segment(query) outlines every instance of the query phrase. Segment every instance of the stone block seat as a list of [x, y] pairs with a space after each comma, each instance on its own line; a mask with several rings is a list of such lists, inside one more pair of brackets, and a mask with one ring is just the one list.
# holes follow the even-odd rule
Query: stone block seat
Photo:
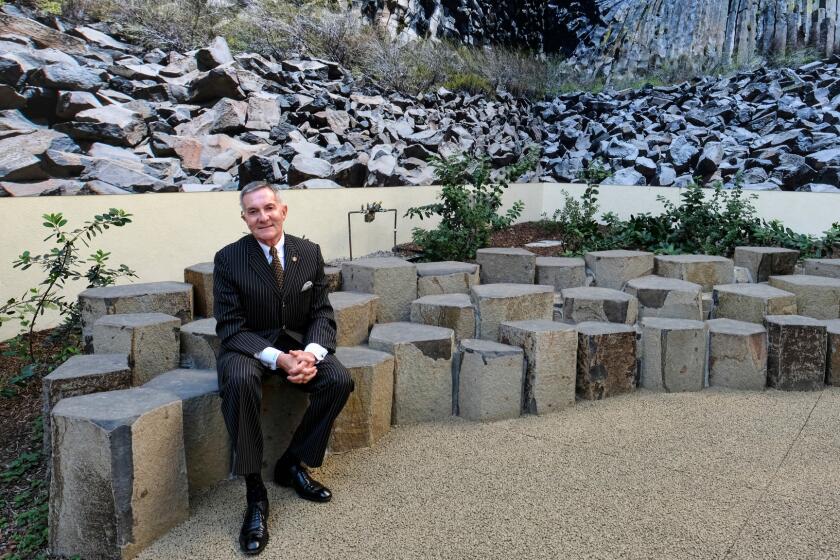
[[279, 375], [270, 375], [263, 379], [262, 389], [263, 393], [261, 412], [261, 422], [264, 444], [262, 468], [262, 475], [265, 480], [272, 480], [275, 463], [287, 448], [297, 427], [300, 423], [309, 403], [309, 395], [293, 387]]
[[325, 278], [327, 283], [327, 289], [330, 293], [342, 290], [341, 267], [333, 266], [325, 266], [324, 269]]
[[803, 272], [807, 275], [822, 276], [840, 279], [840, 258], [830, 259], [816, 259], [812, 258], [804, 260], [804, 268]]
[[711, 291], [715, 285], [735, 283], [734, 264], [732, 260], [724, 257], [699, 254], [690, 254], [686, 255], [661, 255], [655, 257], [655, 275], [682, 280], [700, 285], [705, 292]]
[[706, 365], [706, 325], [701, 321], [655, 317], [642, 320], [642, 336], [643, 354], [640, 381], [641, 386], [647, 389], [669, 392], [678, 392], [699, 391], [703, 389]]
[[820, 319], [840, 319], [840, 278], [832, 278], [823, 276], [803, 275], [790, 275], [786, 276], [770, 276], [769, 285], [792, 293], [796, 295], [797, 314]]
[[549, 320], [553, 319], [554, 297], [554, 291], [552, 286], [499, 283], [474, 286], [471, 291], [471, 299], [476, 309], [477, 337], [487, 340], [498, 341], [499, 325], [506, 321], [531, 320]]
[[412, 302], [411, 317], [412, 322], [448, 328], [454, 331], [456, 342], [461, 340], [475, 337], [476, 323], [476, 312], [469, 295], [461, 293], [450, 293], [452, 294], [432, 295], [421, 297]]
[[481, 284], [500, 283], [509, 283], [534, 284], [536, 268], [536, 255], [524, 249], [518, 248], [486, 248], [477, 250], [476, 261], [480, 266], [480, 280]]
[[551, 285], [558, 292], [568, 288], [582, 287], [586, 285], [585, 262], [583, 258], [575, 257], [568, 258], [564, 257], [537, 257], [536, 262], [536, 283], [542, 285]]
[[784, 275], [793, 274], [800, 254], [798, 250], [776, 247], [757, 247], [744, 246], [735, 248], [734, 257], [735, 265], [743, 267], [749, 270], [753, 283], [766, 282], [771, 275]]
[[201, 263], [185, 268], [184, 273], [184, 282], [193, 285], [193, 294], [194, 316], [206, 318], [213, 317], [213, 280], [214, 262]]
[[767, 383], [767, 331], [762, 325], [729, 319], [714, 319], [707, 321], [709, 333], [709, 354], [708, 358], [709, 386], [743, 390], [763, 390]]
[[840, 387], [840, 320], [831, 320], [826, 322], [827, 330], [827, 343], [828, 347], [827, 360], [827, 368], [826, 383], [835, 387]]
[[178, 367], [180, 351], [180, 331], [181, 321], [176, 317], [161, 313], [128, 313], [101, 316], [93, 325], [93, 348], [96, 353], [110, 354], [115, 353], [128, 354], [133, 374], [132, 384], [136, 386], [144, 384], [155, 376]]
[[641, 251], [621, 250], [606, 250], [586, 253], [584, 257], [586, 265], [594, 275], [594, 285], [598, 287], [619, 290], [623, 289], [625, 283], [632, 279], [653, 274], [654, 266], [654, 257], [653, 253]]
[[637, 366], [636, 357], [636, 330], [628, 325], [605, 322], [585, 322], [577, 325], [578, 339], [576, 391], [578, 397], [587, 400], [598, 400], [635, 391]]
[[522, 406], [523, 371], [524, 352], [521, 348], [481, 339], [465, 339], [459, 343], [458, 392], [458, 415], [466, 419], [480, 421], [490, 421], [519, 417]]
[[417, 272], [417, 298], [430, 295], [453, 294], [469, 294], [471, 287], [479, 283], [479, 265], [475, 264], [453, 261], [421, 263], [416, 264]]
[[827, 327], [824, 321], [800, 315], [772, 315], [766, 317], [765, 323], [768, 333], [768, 353], [767, 372], [768, 386], [779, 389], [799, 391], [808, 390], [818, 390], [824, 386], [826, 373], [827, 347]]
[[703, 315], [701, 295], [702, 287], [698, 284], [678, 279], [649, 275], [628, 281], [624, 288], [625, 292], [637, 298], [639, 319], [650, 317], [660, 317], [680, 319], [701, 320]]
[[725, 318], [762, 324], [766, 315], [785, 315], [797, 313], [796, 297], [793, 293], [764, 284], [746, 284], [729, 284], [715, 286], [712, 295], [713, 301], [712, 318]]
[[442, 420], [451, 416], [453, 408], [452, 364], [454, 348], [454, 333], [451, 329], [414, 323], [396, 322], [375, 325], [370, 335], [369, 344], [371, 349], [393, 354], [395, 361], [392, 424], [406, 424]]
[[146, 384], [144, 388], [169, 392], [181, 399], [182, 407], [184, 445], [189, 493], [193, 496], [230, 476], [232, 452], [230, 439], [222, 415], [216, 369], [177, 369], [156, 377]]
[[411, 302], [417, 298], [417, 274], [415, 265], [405, 260], [393, 257], [364, 258], [342, 263], [341, 267], [342, 289], [349, 292], [361, 292], [379, 296], [376, 321], [380, 323], [409, 321]]
[[328, 297], [334, 311], [337, 331], [336, 336], [337, 346], [354, 346], [362, 344], [367, 341], [370, 330], [375, 322], [380, 298], [374, 294], [366, 293], [341, 291], [329, 293]]
[[182, 326], [180, 330], [180, 340], [182, 361], [195, 368], [204, 369], [215, 369], [217, 356], [220, 350], [221, 343], [216, 333], [216, 320], [212, 317], [191, 322]]
[[57, 555], [102, 558], [128, 559], [189, 517], [187, 474], [182, 427], [183, 421], [181, 400], [173, 393], [143, 388], [135, 388], [66, 398], [58, 402], [53, 410], [51, 471], [49, 513], [49, 536], [51, 552]]
[[634, 324], [638, 316], [638, 301], [636, 297], [627, 293], [615, 289], [596, 287], [582, 287], [580, 288], [570, 288], [562, 291], [563, 303], [563, 320], [572, 322], [579, 323], [590, 321]]

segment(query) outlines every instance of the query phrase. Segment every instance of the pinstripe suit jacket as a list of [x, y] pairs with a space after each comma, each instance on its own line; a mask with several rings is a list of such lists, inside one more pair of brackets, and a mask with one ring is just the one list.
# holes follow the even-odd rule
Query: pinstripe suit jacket
[[[250, 234], [216, 252], [214, 263], [214, 315], [217, 321], [216, 330], [221, 342], [220, 360], [225, 353], [234, 352], [256, 357], [267, 347], [277, 345], [280, 336], [285, 333], [302, 344], [317, 343], [332, 353], [336, 346], [336, 327], [333, 310], [329, 301], [322, 256], [318, 245], [303, 239], [286, 234], [284, 250], [284, 281], [282, 290], [278, 287], [272, 270], [256, 239]], [[302, 291], [307, 281], [312, 283], [310, 289]]]

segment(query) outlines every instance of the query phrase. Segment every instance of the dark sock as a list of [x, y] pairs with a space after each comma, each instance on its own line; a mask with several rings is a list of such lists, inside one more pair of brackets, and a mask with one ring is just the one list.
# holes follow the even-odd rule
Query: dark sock
[[267, 500], [267, 492], [262, 480], [260, 473], [245, 475], [246, 487], [246, 497], [249, 504], [257, 501], [263, 501]]

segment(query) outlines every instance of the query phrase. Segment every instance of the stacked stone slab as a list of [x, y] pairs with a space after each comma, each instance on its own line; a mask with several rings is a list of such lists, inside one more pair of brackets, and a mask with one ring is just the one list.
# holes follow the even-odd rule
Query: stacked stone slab
[[193, 285], [193, 293], [194, 315], [198, 317], [202, 317], [206, 318], [213, 317], [213, 278], [214, 262], [206, 262], [187, 267], [184, 271], [184, 282]]
[[766, 317], [765, 323], [768, 333], [768, 386], [779, 389], [800, 391], [807, 390], [817, 390], [824, 386], [826, 371], [827, 347], [827, 328], [824, 321], [800, 315], [772, 315]]
[[610, 250], [586, 253], [584, 257], [586, 266], [592, 273], [594, 277], [594, 286], [618, 290], [622, 290], [626, 282], [632, 279], [652, 274], [654, 269], [654, 255], [650, 252], [622, 250]]
[[487, 248], [478, 250], [476, 254], [476, 260], [480, 267], [480, 280], [481, 284], [500, 283], [509, 283], [534, 284], [536, 269], [536, 255], [524, 249], [518, 248]]
[[334, 311], [337, 330], [336, 337], [338, 346], [354, 346], [362, 344], [367, 341], [370, 330], [376, 321], [379, 297], [369, 293], [347, 292], [334, 292], [327, 295]]
[[711, 291], [715, 285], [735, 283], [734, 270], [734, 264], [732, 260], [724, 257], [698, 254], [691, 254], [687, 255], [675, 255], [655, 256], [655, 274], [663, 277], [674, 278], [698, 284], [702, 287], [703, 291]]
[[182, 427], [182, 402], [173, 394], [152, 389], [136, 388], [61, 399], [53, 410], [49, 526], [50, 549], [53, 554], [89, 558], [128, 559], [189, 517], [188, 490]]
[[702, 303], [701, 299], [702, 287], [698, 284], [677, 279], [650, 275], [628, 281], [624, 289], [625, 292], [637, 298], [639, 311], [639, 319], [650, 317], [659, 317], [694, 320], [702, 320]]
[[394, 359], [392, 355], [365, 347], [339, 347], [336, 351], [336, 357], [349, 371], [353, 379], [355, 387], [341, 413], [335, 422], [329, 448], [335, 452], [344, 452], [359, 448], [370, 447], [389, 431], [391, 424], [391, 417], [393, 402], [394, 374]]
[[634, 324], [638, 316], [638, 301], [635, 296], [613, 289], [597, 287], [583, 287], [579, 288], [570, 288], [562, 291], [563, 303], [563, 320], [578, 323], [590, 321]]
[[840, 279], [840, 259], [805, 259], [803, 272], [807, 275], [822, 276]]
[[588, 400], [597, 400], [635, 391], [637, 371], [636, 350], [636, 332], [634, 328], [623, 324], [599, 322], [586, 322], [577, 325], [578, 337], [576, 390], [578, 397]]
[[369, 346], [373, 349], [392, 354], [395, 360], [392, 420], [393, 424], [407, 424], [446, 419], [452, 414], [453, 397], [452, 363], [454, 347], [454, 333], [451, 329], [413, 323], [398, 322], [375, 325], [370, 335]]
[[491, 421], [519, 417], [522, 406], [523, 371], [523, 350], [517, 347], [479, 339], [465, 339], [459, 344], [458, 391], [458, 415], [466, 419], [480, 421]]
[[836, 387], [840, 386], [840, 320], [832, 320], [826, 322], [827, 330], [827, 343], [828, 347], [827, 360], [827, 368], [826, 383]]
[[417, 298], [431, 295], [452, 294], [469, 294], [471, 288], [479, 283], [479, 265], [475, 264], [452, 261], [442, 261], [444, 262], [417, 263]]
[[380, 323], [409, 321], [411, 302], [417, 298], [417, 274], [415, 265], [399, 258], [385, 257], [383, 258], [366, 258], [342, 263], [341, 273], [342, 289], [346, 291], [367, 293], [379, 296], [376, 321]]
[[536, 283], [542, 285], [549, 285], [554, 287], [555, 291], [561, 291], [568, 288], [582, 287], [586, 285], [585, 261], [581, 258], [547, 257], [536, 257]]
[[215, 369], [221, 343], [216, 333], [216, 320], [211, 318], [194, 321], [182, 326], [180, 330], [180, 340], [182, 359], [182, 363], [186, 363], [195, 368], [202, 369]]
[[725, 318], [762, 324], [766, 315], [782, 315], [795, 314], [797, 310], [796, 297], [793, 293], [764, 284], [730, 284], [714, 286], [713, 299], [712, 318]]
[[749, 270], [753, 283], [766, 282], [771, 275], [784, 275], [793, 274], [800, 254], [797, 250], [775, 247], [744, 247], [735, 247], [734, 260], [736, 266], [744, 267]]
[[327, 285], [327, 291], [331, 293], [342, 290], [341, 267], [325, 266], [324, 269], [325, 278]]
[[805, 275], [790, 275], [786, 276], [772, 276], [769, 280], [770, 285], [795, 294], [798, 314], [819, 319], [835, 319], [840, 318], [840, 279], [821, 276]]
[[505, 344], [519, 347], [523, 349], [526, 362], [526, 372], [524, 381], [522, 413], [545, 414], [566, 408], [574, 404], [575, 394], [578, 335], [574, 326], [561, 324], [553, 321], [534, 320], [526, 321], [503, 322], [500, 327], [500, 341]]
[[93, 325], [93, 346], [96, 353], [105, 354], [128, 354], [133, 374], [133, 385], [138, 386], [147, 382], [157, 375], [178, 367], [180, 348], [180, 319], [161, 313], [129, 313], [131, 314], [107, 315], [100, 318]]
[[263, 379], [262, 389], [263, 393], [261, 419], [264, 447], [263, 452], [262, 475], [265, 480], [272, 479], [275, 464], [288, 447], [296, 428], [300, 423], [309, 403], [309, 396], [305, 393], [292, 386], [279, 375], [271, 375]]
[[533, 320], [549, 320], [553, 319], [554, 295], [553, 288], [549, 286], [499, 283], [474, 286], [471, 291], [471, 299], [476, 309], [477, 317], [477, 338], [494, 341], [498, 341], [499, 325], [506, 321]]
[[432, 295], [422, 297], [412, 302], [411, 313], [411, 321], [424, 324], [448, 328], [454, 331], [456, 343], [461, 340], [475, 337], [476, 326], [476, 312], [469, 295], [460, 293]]
[[184, 447], [188, 482], [190, 495], [193, 496], [230, 476], [232, 451], [230, 440], [221, 411], [217, 372], [209, 369], [177, 369], [159, 376], [147, 383], [144, 387], [174, 394], [181, 399], [182, 407]]
[[706, 328], [704, 322], [691, 320], [654, 317], [642, 320], [642, 343], [644, 347], [640, 380], [641, 386], [647, 389], [669, 392], [699, 391], [703, 389], [706, 369]]
[[763, 390], [767, 383], [767, 331], [763, 326], [753, 323], [728, 319], [715, 319], [707, 322], [709, 333], [709, 355], [708, 359], [709, 379], [709, 386], [743, 390]]

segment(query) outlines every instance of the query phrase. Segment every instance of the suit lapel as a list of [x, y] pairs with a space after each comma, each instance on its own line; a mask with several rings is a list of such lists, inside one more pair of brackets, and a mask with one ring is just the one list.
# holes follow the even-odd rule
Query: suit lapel
[[286, 234], [284, 248], [284, 280], [282, 292], [284, 296], [289, 295], [290, 286], [296, 285], [295, 280], [300, 268], [298, 261], [300, 257], [294, 239], [290, 236]]
[[269, 285], [276, 295], [282, 299], [283, 295], [276, 281], [272, 270], [261, 248], [255, 238], [252, 235], [248, 244], [248, 253], [250, 265], [257, 277]]

